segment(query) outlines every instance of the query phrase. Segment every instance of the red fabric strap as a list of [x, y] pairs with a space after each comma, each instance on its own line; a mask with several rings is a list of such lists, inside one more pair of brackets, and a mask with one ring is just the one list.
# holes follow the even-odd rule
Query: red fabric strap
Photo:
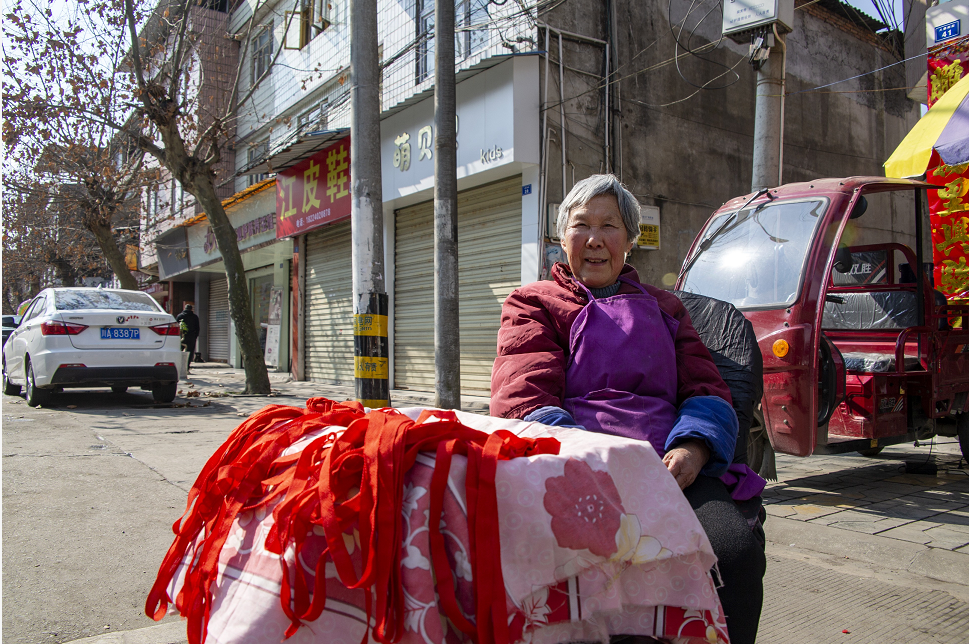
[[[393, 410], [377, 410], [364, 415], [360, 404], [308, 399], [306, 410], [280, 406], [267, 406], [240, 425], [208, 461], [189, 493], [186, 511], [173, 527], [176, 537], [163, 562], [146, 604], [146, 613], [157, 620], [164, 616], [171, 600], [166, 591], [182, 562], [187, 562], [187, 574], [174, 604], [188, 620], [188, 642], [200, 644], [205, 638], [220, 553], [234, 521], [242, 511], [276, 504], [266, 549], [281, 555], [292, 545], [297, 556], [292, 564], [279, 556], [283, 570], [280, 602], [291, 623], [285, 634], [290, 638], [304, 621], [317, 620], [325, 608], [325, 564], [332, 560], [340, 581], [350, 589], [365, 589], [367, 618], [373, 617], [372, 637], [385, 644], [400, 641], [404, 627], [404, 603], [400, 567], [404, 477], [420, 452], [437, 452], [430, 493], [430, 551], [442, 613], [478, 644], [508, 644], [506, 598], [501, 570], [495, 478], [498, 460], [559, 451], [557, 439], [523, 439], [501, 429], [491, 435], [462, 425], [452, 411], [425, 412], [416, 422]], [[468, 458], [466, 483], [471, 560], [475, 605], [474, 625], [460, 611], [440, 523], [450, 467], [454, 453]], [[322, 527], [327, 547], [316, 563], [312, 585], [298, 562], [308, 535]], [[299, 439], [329, 426], [346, 427], [346, 431], [326, 433], [311, 441], [298, 455], [281, 455]], [[355, 529], [359, 532], [362, 568], [357, 572], [346, 543]]]

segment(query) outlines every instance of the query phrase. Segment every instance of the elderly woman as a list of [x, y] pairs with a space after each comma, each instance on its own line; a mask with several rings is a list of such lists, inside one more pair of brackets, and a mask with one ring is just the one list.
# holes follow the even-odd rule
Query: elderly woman
[[576, 184], [559, 208], [557, 227], [569, 263], [553, 266], [552, 281], [538, 281], [515, 290], [504, 303], [492, 379], [491, 415], [575, 427], [648, 441], [659, 454], [699, 517], [717, 556], [722, 586], [719, 590], [733, 644], [754, 643], [763, 599], [764, 553], [720, 478], [732, 460], [739, 426], [728, 390], [681, 303], [673, 294], [640, 283], [636, 270], [624, 262], [638, 235], [639, 203], [613, 175], [594, 175]]

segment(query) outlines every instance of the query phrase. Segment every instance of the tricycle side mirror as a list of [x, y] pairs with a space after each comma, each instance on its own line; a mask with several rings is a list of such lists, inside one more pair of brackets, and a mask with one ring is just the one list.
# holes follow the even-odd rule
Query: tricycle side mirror
[[839, 246], [836, 252], [835, 258], [834, 269], [843, 274], [846, 274], [850, 272], [854, 263], [852, 254], [847, 246]]

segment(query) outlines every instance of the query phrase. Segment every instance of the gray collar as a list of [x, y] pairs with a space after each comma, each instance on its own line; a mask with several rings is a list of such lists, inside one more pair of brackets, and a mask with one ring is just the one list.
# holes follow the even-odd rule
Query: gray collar
[[617, 280], [615, 283], [609, 286], [600, 288], [589, 288], [589, 290], [596, 299], [611, 297], [617, 294], [621, 286], [621, 282]]

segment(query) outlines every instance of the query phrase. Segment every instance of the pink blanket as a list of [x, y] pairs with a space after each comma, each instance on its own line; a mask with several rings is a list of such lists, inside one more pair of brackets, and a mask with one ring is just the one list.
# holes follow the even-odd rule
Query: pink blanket
[[[671, 475], [648, 443], [618, 437], [456, 412], [464, 425], [489, 433], [502, 428], [527, 438], [551, 436], [561, 441], [560, 454], [499, 461], [496, 478], [502, 568], [512, 640], [544, 644], [578, 641], [606, 641], [615, 634], [644, 635], [679, 643], [728, 642], [725, 623], [710, 571], [716, 560], [705, 533]], [[282, 570], [278, 555], [267, 551], [263, 543], [273, 521], [272, 507], [240, 514], [221, 552], [207, 643], [281, 643], [289, 622], [280, 605]], [[429, 488], [435, 460], [421, 455], [406, 477], [402, 522], [401, 575], [406, 604], [404, 644], [463, 644], [470, 639], [439, 614], [428, 540]], [[332, 562], [327, 565], [327, 605], [320, 619], [303, 625], [289, 641], [295, 644], [321, 641], [330, 644], [359, 644], [368, 637], [363, 590], [347, 590], [338, 580]], [[445, 537], [458, 600], [465, 617], [475, 619], [464, 480], [466, 459], [455, 455], [450, 472], [441, 529]], [[326, 544], [321, 534], [308, 541], [298, 563], [311, 575]], [[286, 453], [298, 452], [320, 434], [343, 432], [343, 427], [329, 427], [300, 439]], [[182, 582], [181, 569], [168, 591], [174, 598]], [[401, 410], [415, 420], [422, 410], [415, 408]], [[293, 561], [292, 548], [284, 556]]]

